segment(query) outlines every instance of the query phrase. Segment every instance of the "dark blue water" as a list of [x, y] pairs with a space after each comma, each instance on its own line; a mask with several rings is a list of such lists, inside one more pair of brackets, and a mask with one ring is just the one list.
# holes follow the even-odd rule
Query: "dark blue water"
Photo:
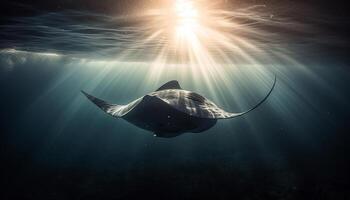
[[[147, 19], [133, 21], [123, 25], [123, 19], [94, 13], [67, 11], [47, 13], [30, 17], [10, 17], [1, 26], [0, 78], [1, 100], [1, 168], [4, 187], [3, 199], [13, 199], [17, 197], [28, 199], [131, 199], [140, 197], [162, 199], [186, 199], [201, 198], [224, 199], [349, 199], [348, 163], [350, 110], [349, 101], [350, 68], [344, 52], [347, 44], [343, 35], [332, 34], [328, 26], [333, 21], [311, 18], [304, 20], [280, 18], [278, 22], [252, 26], [262, 34], [255, 37], [253, 33], [241, 37], [253, 42], [257, 49], [240, 47], [254, 59], [240, 57], [236, 50], [225, 49], [225, 55], [232, 55], [229, 62], [220, 62], [204, 67], [200, 64], [173, 64], [177, 57], [172, 55], [170, 63], [154, 64], [153, 60], [158, 54], [157, 47], [168, 43], [167, 38], [154, 39], [144, 47], [142, 42], [145, 34]], [[136, 127], [120, 119], [115, 119], [105, 114], [85, 98], [79, 90], [85, 90], [94, 95], [115, 103], [124, 104], [155, 90], [167, 81], [177, 79], [184, 89], [196, 91], [229, 111], [238, 112], [248, 109], [262, 98], [272, 84], [274, 73], [277, 77], [276, 87], [267, 101], [256, 110], [240, 118], [219, 121], [215, 127], [203, 133], [187, 133], [171, 139], [153, 137], [151, 133]], [[289, 20], [292, 24], [304, 26], [295, 32], [281, 23]], [[260, 18], [240, 22], [250, 27]], [[278, 35], [265, 38], [273, 33]]]

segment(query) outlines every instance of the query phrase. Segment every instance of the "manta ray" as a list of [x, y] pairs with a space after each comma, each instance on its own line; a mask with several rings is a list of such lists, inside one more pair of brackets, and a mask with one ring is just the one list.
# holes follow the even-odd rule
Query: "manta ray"
[[234, 113], [225, 111], [209, 100], [201, 95], [194, 92], [185, 90], [180, 87], [178, 81], [174, 80], [168, 82], [163, 85], [157, 90], [139, 98], [125, 105], [112, 104], [91, 95], [83, 91], [82, 92], [86, 97], [106, 113], [116, 118], [121, 118], [138, 127], [152, 132], [154, 136], [168, 138], [175, 137], [187, 132], [198, 133], [208, 130], [215, 125], [218, 119], [226, 119], [233, 118], [244, 115], [260, 106], [270, 95], [276, 83], [276, 75], [273, 84], [269, 92], [261, 101], [251, 108], [243, 112]]

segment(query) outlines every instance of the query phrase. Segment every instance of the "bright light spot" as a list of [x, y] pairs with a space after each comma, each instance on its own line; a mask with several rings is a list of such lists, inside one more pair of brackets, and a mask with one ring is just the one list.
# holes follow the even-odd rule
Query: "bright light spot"
[[192, 34], [199, 26], [198, 19], [198, 12], [194, 6], [192, 1], [188, 0], [176, 0], [175, 5], [176, 25], [176, 34], [180, 37], [185, 37], [185, 38]]
[[58, 57], [61, 55], [54, 53], [42, 52], [38, 52], [40, 53], [36, 53], [39, 55], [51, 57]]
[[32, 52], [20, 50], [13, 49], [9, 48], [10, 49], [4, 49], [0, 50], [0, 53], [17, 54], [28, 54], [37, 56], [48, 57], [61, 57], [62, 55], [56, 53], [46, 52]]

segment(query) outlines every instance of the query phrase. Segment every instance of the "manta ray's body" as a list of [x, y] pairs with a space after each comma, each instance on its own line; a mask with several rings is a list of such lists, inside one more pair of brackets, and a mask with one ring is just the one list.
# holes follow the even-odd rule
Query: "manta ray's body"
[[165, 84], [157, 90], [131, 102], [126, 105], [121, 105], [111, 104], [104, 101], [93, 96], [83, 92], [91, 101], [107, 113], [117, 118], [122, 118], [131, 123], [143, 129], [151, 131], [158, 137], [174, 137], [186, 132], [198, 133], [207, 130], [215, 125], [218, 119], [225, 119], [240, 116], [253, 110], [266, 100], [272, 91], [276, 82], [276, 77], [272, 87], [267, 96], [252, 108], [244, 112], [238, 113], [234, 113], [226, 112], [204, 97], [194, 92], [182, 90], [177, 81], [171, 81]]

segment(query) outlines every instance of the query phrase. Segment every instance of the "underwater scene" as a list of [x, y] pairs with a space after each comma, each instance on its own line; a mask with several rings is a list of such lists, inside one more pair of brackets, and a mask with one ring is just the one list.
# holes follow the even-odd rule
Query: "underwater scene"
[[32, 1], [4, 1], [1, 9], [0, 32], [0, 123], [2, 199], [242, 199], [246, 200], [277, 199], [341, 200], [350, 199], [349, 163], [350, 121], [350, 57], [349, 50], [350, 17], [346, 14], [348, 9], [336, 1], [332, 5], [316, 0], [307, 1], [173, 0], [114, 0], [96, 1], [90, 0]]

